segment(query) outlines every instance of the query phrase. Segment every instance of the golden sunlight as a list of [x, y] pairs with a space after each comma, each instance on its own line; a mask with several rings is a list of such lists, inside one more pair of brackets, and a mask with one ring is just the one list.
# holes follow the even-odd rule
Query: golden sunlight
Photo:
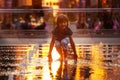
[[[33, 44], [30, 45], [32, 46], [27, 49], [27, 56], [28, 64], [31, 64], [32, 63], [33, 64], [32, 58], [33, 59], [34, 58], [38, 58], [39, 52], [38, 48], [37, 50], [38, 46], [39, 45]], [[25, 71], [32, 72], [37, 69], [36, 68], [35, 66], [29, 66], [29, 65], [25, 68], [28, 69]], [[26, 80], [33, 80], [33, 79], [35, 75], [33, 74], [29, 74], [31, 75], [28, 75]]]
[[41, 80], [52, 80], [50, 73], [49, 64], [44, 64], [43, 69], [43, 74], [42, 72], [43, 75]]
[[[60, 56], [56, 49], [55, 48], [54, 46], [51, 54], [52, 54], [52, 57], [53, 61], [54, 61], [60, 58]], [[48, 55], [49, 46], [47, 45], [45, 46], [43, 46], [42, 49], [42, 54], [44, 58], [47, 54]]]
[[52, 62], [51, 68], [52, 66], [52, 71], [53, 77], [55, 77], [57, 73], [58, 69], [60, 66], [60, 62], [58, 61], [54, 62]]
[[53, 61], [57, 60], [61, 57], [60, 56], [56, 49], [55, 48], [54, 46], [52, 53], [52, 57]]
[[29, 77], [28, 75], [26, 80], [33, 80], [33, 75], [29, 75]]
[[92, 74], [91, 79], [94, 80], [98, 78], [100, 80], [104, 80], [104, 77], [105, 73], [103, 68], [101, 66], [104, 64], [102, 62], [103, 56], [100, 55], [103, 53], [99, 45], [92, 45], [91, 49], [92, 53], [92, 63], [94, 63], [90, 66], [93, 68], [94, 74]]

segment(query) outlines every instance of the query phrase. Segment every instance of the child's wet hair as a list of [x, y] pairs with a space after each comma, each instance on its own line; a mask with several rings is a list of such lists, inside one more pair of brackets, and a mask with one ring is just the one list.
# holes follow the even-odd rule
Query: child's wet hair
[[69, 23], [69, 20], [67, 16], [63, 14], [61, 14], [57, 16], [56, 21], [57, 26], [59, 23], [65, 22]]

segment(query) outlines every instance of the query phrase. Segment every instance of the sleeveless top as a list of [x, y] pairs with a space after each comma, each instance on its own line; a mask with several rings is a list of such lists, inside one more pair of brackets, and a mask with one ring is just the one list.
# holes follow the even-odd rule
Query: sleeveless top
[[59, 27], [56, 27], [52, 32], [52, 33], [55, 37], [56, 40], [60, 41], [66, 37], [71, 36], [73, 33], [69, 27], [65, 27], [67, 28], [61, 30]]

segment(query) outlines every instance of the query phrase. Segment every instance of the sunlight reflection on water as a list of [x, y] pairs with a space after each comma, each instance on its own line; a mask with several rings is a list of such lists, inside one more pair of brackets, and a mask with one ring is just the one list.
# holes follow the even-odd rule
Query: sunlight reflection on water
[[[120, 75], [119, 73], [120, 69], [119, 61], [120, 57], [119, 56], [120, 51], [120, 46], [116, 46], [96, 44], [90, 45], [77, 46], [77, 51], [79, 54], [77, 63], [75, 65], [73, 58], [73, 54], [68, 55], [68, 59], [67, 62], [62, 62], [58, 60], [54, 60], [54, 61], [50, 63], [47, 61], [48, 57], [47, 59], [48, 46], [42, 46], [42, 49], [39, 45], [33, 44], [34, 45], [19, 47], [21, 46], [15, 46], [12, 50], [12, 47], [11, 46], [7, 46], [7, 48], [3, 49], [3, 47], [0, 47], [1, 54], [0, 55], [2, 56], [0, 59], [0, 65], [1, 63], [0, 70], [1, 70], [0, 75], [1, 75], [0, 78], [2, 80], [86, 80], [84, 79], [95, 80], [97, 79], [102, 80], [110, 80], [108, 79], [114, 80], [118, 80], [118, 79]], [[114, 55], [110, 55], [113, 51]], [[9, 62], [12, 60], [14, 60], [13, 62]], [[53, 53], [56, 53], [56, 52], [53, 51]], [[10, 55], [5, 55], [5, 54], [9, 54]], [[106, 54], [107, 55], [109, 56], [106, 57]], [[6, 50], [9, 49], [10, 47], [10, 50]], [[12, 52], [11, 53], [11, 54], [8, 53]], [[105, 57], [104, 55], [102, 54], [105, 54]], [[12, 55], [15, 54], [14, 56]], [[40, 47], [41, 49], [39, 49]], [[57, 54], [53, 54], [55, 55]], [[111, 60], [112, 59], [114, 60]]]

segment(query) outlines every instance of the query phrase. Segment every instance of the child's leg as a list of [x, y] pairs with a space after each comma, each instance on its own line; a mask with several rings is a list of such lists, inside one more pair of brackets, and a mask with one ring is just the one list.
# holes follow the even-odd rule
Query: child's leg
[[67, 57], [67, 53], [68, 54], [67, 50], [64, 50], [63, 48], [63, 55], [64, 61]]
[[[68, 51], [69, 45], [68, 47], [69, 42], [70, 42], [68, 37], [67, 37], [62, 40], [61, 41], [61, 45], [63, 49], [64, 57], [65, 58], [67, 58]], [[77, 55], [78, 54], [74, 53], [74, 60], [77, 61]]]
[[69, 38], [67, 37], [61, 40], [61, 42], [62, 50], [63, 48], [64, 59], [67, 58], [68, 51], [67, 53], [68, 48]]

